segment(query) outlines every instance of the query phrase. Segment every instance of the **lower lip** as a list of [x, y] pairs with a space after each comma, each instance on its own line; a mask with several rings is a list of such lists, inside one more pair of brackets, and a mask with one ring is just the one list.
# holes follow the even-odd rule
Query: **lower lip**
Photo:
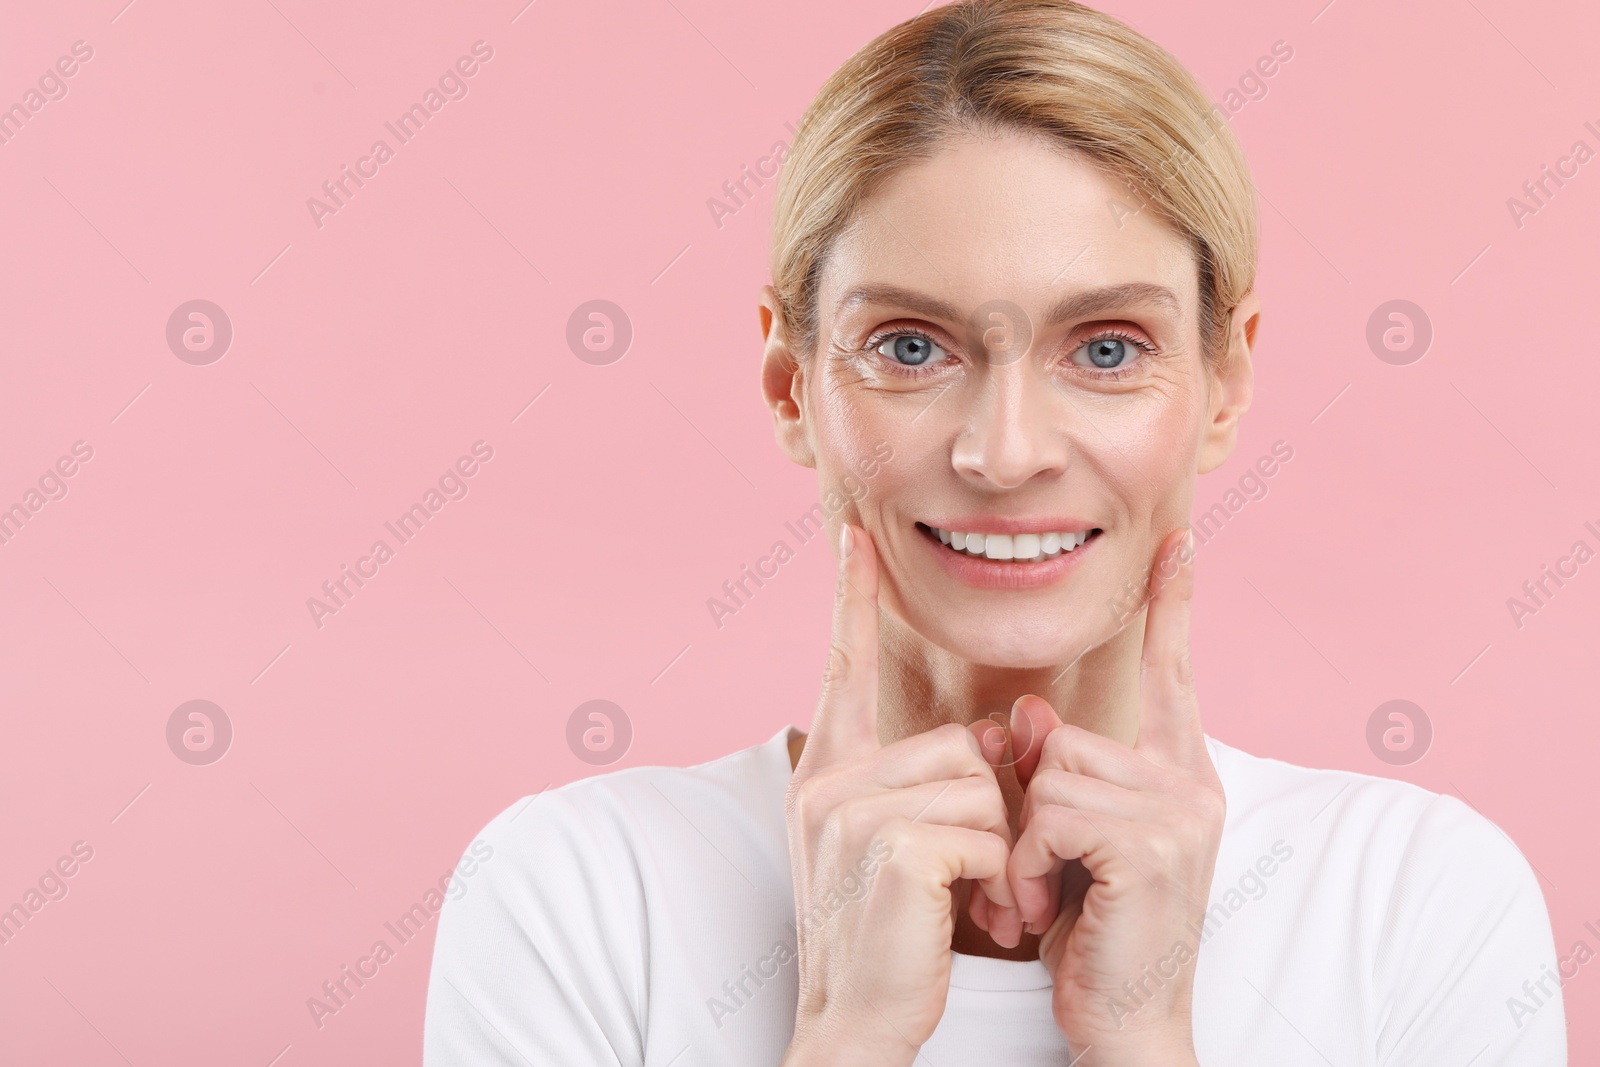
[[979, 588], [1024, 590], [1040, 588], [1061, 580], [1077, 567], [1081, 560], [1103, 537], [1103, 532], [1095, 535], [1072, 551], [1033, 563], [1020, 563], [973, 556], [963, 551], [959, 552], [943, 544], [937, 537], [917, 528], [916, 533], [951, 576], [964, 583]]

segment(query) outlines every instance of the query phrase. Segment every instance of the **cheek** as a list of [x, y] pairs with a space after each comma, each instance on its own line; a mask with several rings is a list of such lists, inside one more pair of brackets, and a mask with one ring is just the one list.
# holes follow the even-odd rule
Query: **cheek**
[[1198, 457], [1199, 423], [1203, 413], [1192, 398], [1170, 395], [1138, 400], [1120, 397], [1121, 403], [1100, 412], [1078, 437], [1078, 453], [1104, 479], [1132, 516], [1166, 516], [1186, 514]]
[[901, 455], [907, 440], [906, 427], [889, 405], [873, 402], [873, 398], [854, 395], [852, 390], [819, 383], [820, 387], [810, 390], [810, 403], [817, 468], [822, 485], [848, 488], [849, 483], [866, 482], [874, 492]]

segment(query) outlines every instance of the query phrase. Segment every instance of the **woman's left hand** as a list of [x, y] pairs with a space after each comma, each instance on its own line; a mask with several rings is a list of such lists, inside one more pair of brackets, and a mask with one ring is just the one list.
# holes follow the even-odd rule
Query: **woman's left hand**
[[1050, 705], [1037, 696], [1025, 696], [1012, 708], [1012, 737], [1034, 739], [1016, 758], [1016, 771], [1026, 793], [1007, 873], [1023, 917], [1035, 931], [1043, 931], [1039, 953], [1054, 978], [1053, 1016], [1084, 1067], [1194, 1065], [1191, 999], [1198, 944], [1224, 821], [1225, 795], [1204, 742], [1188, 651], [1194, 558], [1181, 528], [1164, 540], [1152, 571], [1141, 666], [1142, 711], [1134, 747], [1062, 722]]

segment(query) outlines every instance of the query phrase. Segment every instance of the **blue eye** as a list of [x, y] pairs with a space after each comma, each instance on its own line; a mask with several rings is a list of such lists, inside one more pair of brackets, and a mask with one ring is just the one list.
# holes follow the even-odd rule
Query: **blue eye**
[[877, 352], [904, 366], [921, 367], [942, 361], [946, 354], [941, 346], [925, 335], [912, 332], [901, 332], [886, 335], [876, 347]]
[[[1107, 335], [1090, 340], [1079, 348], [1073, 355], [1073, 361], [1079, 365], [1098, 370], [1113, 371], [1125, 369], [1150, 347], [1133, 338], [1116, 335]], [[1087, 356], [1087, 362], [1078, 358], [1079, 354]]]

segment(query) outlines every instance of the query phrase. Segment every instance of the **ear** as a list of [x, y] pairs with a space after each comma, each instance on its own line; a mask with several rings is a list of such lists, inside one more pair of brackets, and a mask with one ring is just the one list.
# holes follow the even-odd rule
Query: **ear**
[[806, 467], [815, 467], [815, 455], [805, 408], [805, 368], [795, 356], [786, 334], [782, 307], [774, 288], [769, 284], [760, 289], [759, 314], [764, 346], [761, 374], [762, 394], [773, 415], [777, 443], [792, 461]]
[[1253, 371], [1252, 356], [1260, 315], [1260, 299], [1252, 289], [1230, 312], [1226, 350], [1220, 363], [1210, 377], [1208, 420], [1202, 435], [1197, 473], [1204, 474], [1220, 466], [1231, 454], [1235, 447], [1239, 420], [1249, 408], [1253, 394]]

